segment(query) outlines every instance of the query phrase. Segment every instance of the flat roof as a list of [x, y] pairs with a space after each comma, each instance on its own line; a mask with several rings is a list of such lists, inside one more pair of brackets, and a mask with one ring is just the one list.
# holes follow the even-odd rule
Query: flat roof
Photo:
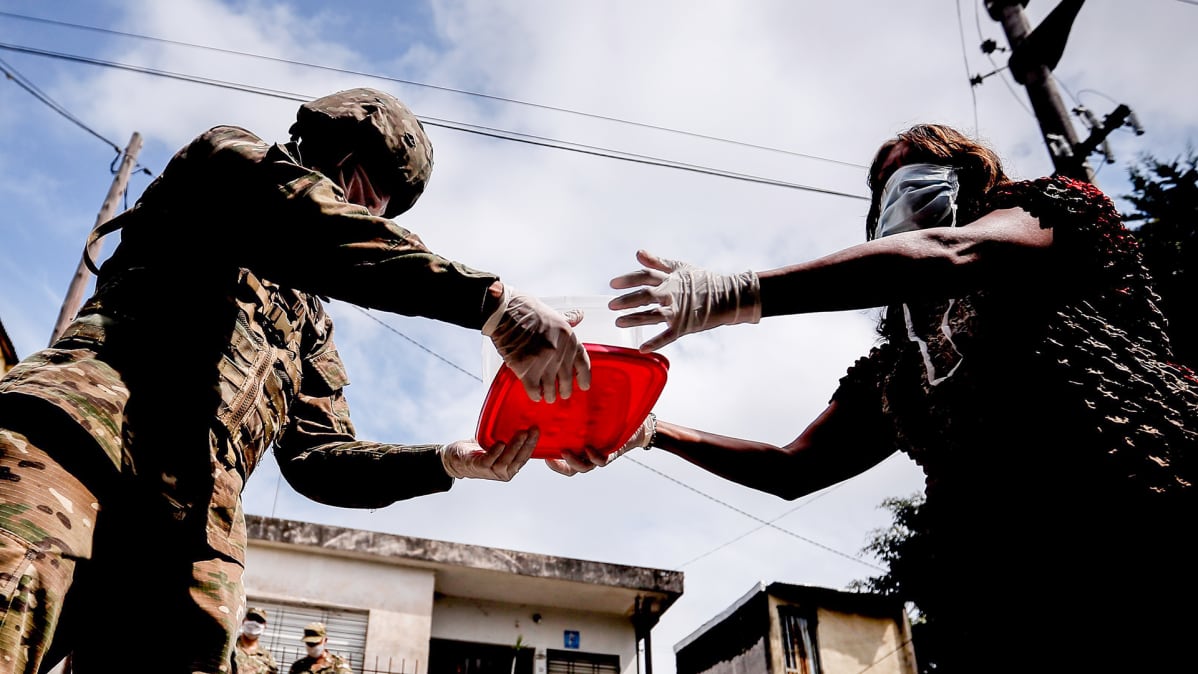
[[319, 549], [323, 553], [433, 569], [437, 573], [436, 590], [442, 594], [520, 603], [536, 603], [567, 608], [631, 615], [639, 598], [643, 608], [656, 620], [683, 592], [683, 572], [593, 561], [399, 535], [261, 516], [246, 515], [248, 536], [252, 544]]

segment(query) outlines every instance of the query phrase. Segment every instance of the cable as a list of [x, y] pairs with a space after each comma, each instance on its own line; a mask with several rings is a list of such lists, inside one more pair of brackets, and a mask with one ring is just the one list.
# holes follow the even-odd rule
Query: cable
[[[1034, 118], [1035, 114], [1029, 106], [1023, 99], [1014, 89], [1007, 79], [1000, 74], [1000, 79], [1014, 98], [1026, 112]], [[983, 34], [980, 18], [980, 12], [979, 8], [982, 3], [975, 1], [975, 22], [979, 40], [985, 41]], [[989, 52], [984, 52], [996, 72], [1003, 70], [1005, 67], [999, 67]]]
[[481, 383], [484, 383], [481, 377], [469, 371], [437, 353], [428, 347], [422, 344], [383, 321], [358, 305], [349, 304], [354, 308], [381, 325], [385, 328], [406, 340], [443, 362]]
[[[167, 77], [195, 83], [207, 84], [240, 91], [305, 102], [312, 97], [299, 97], [295, 94], [261, 87], [256, 87], [195, 76], [190, 76], [147, 68], [141, 68], [124, 64], [106, 62], [99, 60], [0, 43], [0, 48], [26, 53], [83, 62], [95, 65], [100, 65]], [[724, 177], [743, 179], [779, 186], [783, 186], [860, 199], [869, 199], [867, 197], [767, 179], [760, 178], [678, 163], [658, 163], [652, 158], [639, 159], [642, 155], [615, 156], [596, 151], [587, 153], [613, 158], [652, 164], [670, 168], [682, 168]], [[629, 460], [673, 482], [756, 521], [761, 522], [763, 526], [769, 526], [798, 539], [832, 553], [883, 572], [885, 569], [775, 525], [772, 521], [767, 521], [690, 486], [674, 478], [629, 457]], [[351, 304], [356, 309], [360, 311], [392, 332], [407, 340], [436, 358], [475, 379], [482, 382], [481, 378], [442, 356], [359, 307]], [[471, 129], [467, 125], [451, 126], [452, 123], [436, 120], [446, 128], [482, 134], [510, 140], [521, 140], [517, 138], [509, 138], [498, 133], [485, 133]], [[64, 110], [59, 111], [104, 141], [108, 141], [77, 121]], [[37, 87], [21, 85], [49, 105], [54, 105], [51, 101], [43, 99], [35, 91]], [[562, 149], [573, 149], [547, 143], [534, 143], [535, 144]], [[732, 541], [738, 540], [753, 532], [749, 532]], [[276, 500], [278, 486], [276, 484]], [[6, 71], [10, 78], [13, 76]], [[116, 151], [120, 152], [119, 146]]]
[[676, 134], [707, 140], [859, 168], [869, 168], [861, 164], [745, 142], [667, 127], [548, 105], [450, 87], [435, 85], [371, 73], [223, 48], [115, 30], [0, 11], [0, 16], [16, 19], [108, 34], [252, 58], [345, 74], [367, 77], [425, 88], [531, 107]]
[[115, 150], [119, 158], [122, 151], [113, 141], [109, 140], [88, 126], [42, 91], [1, 58], [0, 61], [0, 72], [4, 73], [6, 77], [31, 94], [40, 101], [64, 117], [90, 134], [104, 142]]
[[[813, 192], [859, 200], [870, 200], [866, 196], [718, 169], [590, 146], [480, 126], [422, 116], [422, 121], [433, 126], [479, 135], [607, 158], [638, 163], [772, 186]], [[300, 102], [306, 102], [314, 98], [280, 90], [173, 72], [4, 43], [0, 43], [0, 49], [118, 69], [183, 81]]]
[[960, 4], [961, 0], [956, 0], [956, 11], [957, 15], [962, 54], [966, 77], [970, 80], [970, 92], [972, 101], [974, 120], [974, 136], [979, 135], [978, 107], [975, 86], [971, 78], [965, 40], [965, 34]]
[[904, 648], [913, 641], [913, 637], [909, 637], [891, 651], [881, 656], [869, 665], [860, 671], [858, 674], [862, 674], [893, 655]]
[[847, 559], [886, 573], [888, 570], [854, 556], [847, 554], [778, 526], [749, 513], [693, 487], [629, 456], [628, 460], [684, 488], [694, 492], [714, 502], [756, 521], [809, 544]]
[[838, 489], [845, 483], [843, 481], [811, 498], [806, 500], [782, 513], [765, 524], [760, 525], [683, 563], [676, 566], [673, 568], [681, 569], [722, 549], [786, 517], [796, 511], [818, 500], [829, 493]]

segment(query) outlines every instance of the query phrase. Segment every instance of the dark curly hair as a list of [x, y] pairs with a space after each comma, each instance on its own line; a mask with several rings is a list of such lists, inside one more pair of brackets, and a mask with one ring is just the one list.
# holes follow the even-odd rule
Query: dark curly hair
[[959, 201], [967, 205], [977, 204], [985, 194], [997, 185], [1008, 181], [999, 158], [995, 152], [981, 143], [948, 126], [936, 124], [920, 124], [911, 127], [884, 143], [877, 152], [870, 167], [867, 183], [871, 191], [871, 204], [866, 223], [866, 233], [871, 232], [880, 216], [880, 201], [882, 191], [894, 168], [890, 168], [882, 176], [883, 164], [896, 145], [903, 144], [903, 163], [929, 163], [952, 166], [957, 169], [960, 188]]

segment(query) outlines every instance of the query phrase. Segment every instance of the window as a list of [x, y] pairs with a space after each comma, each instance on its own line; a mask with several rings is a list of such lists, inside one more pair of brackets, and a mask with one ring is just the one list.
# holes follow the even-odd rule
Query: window
[[574, 651], [547, 649], [547, 674], [620, 674], [619, 655], [598, 654]]
[[784, 661], [784, 674], [820, 674], [821, 671], [816, 643], [816, 619], [814, 613], [801, 610], [797, 606], [779, 605], [778, 612]]
[[306, 656], [305, 645], [301, 642], [304, 626], [311, 622], [322, 622], [326, 625], [328, 639], [327, 646], [329, 650], [348, 659], [354, 672], [363, 673], [368, 612], [316, 606], [295, 605], [255, 599], [250, 597], [246, 605], [265, 609], [267, 613], [266, 628], [259, 642], [272, 653], [279, 665], [281, 671], [286, 672], [294, 661]]

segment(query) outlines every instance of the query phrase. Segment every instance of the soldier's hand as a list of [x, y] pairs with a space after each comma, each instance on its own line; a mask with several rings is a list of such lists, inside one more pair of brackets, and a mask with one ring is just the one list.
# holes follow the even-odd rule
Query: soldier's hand
[[442, 446], [440, 451], [443, 465], [447, 473], [453, 478], [470, 478], [509, 481], [529, 460], [539, 438], [539, 431], [535, 428], [517, 432], [509, 443], [499, 442], [489, 448], [483, 448], [475, 440], [459, 440]]
[[512, 369], [523, 385], [530, 399], [538, 401], [543, 398], [551, 404], [559, 396], [564, 399], [570, 398], [575, 376], [580, 390], [589, 390], [591, 376], [589, 356], [572, 328], [582, 319], [582, 311], [573, 310], [564, 314], [553, 309], [535, 297], [523, 294], [505, 286], [500, 306], [484, 325], [483, 334], [490, 337], [505, 364]]

